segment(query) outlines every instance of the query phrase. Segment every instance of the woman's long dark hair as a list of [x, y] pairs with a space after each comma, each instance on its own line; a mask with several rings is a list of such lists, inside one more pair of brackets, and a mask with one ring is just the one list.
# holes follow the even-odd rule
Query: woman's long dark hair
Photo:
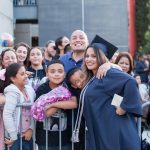
[[94, 75], [92, 71], [88, 69], [85, 63], [86, 54], [88, 49], [91, 48], [94, 50], [96, 57], [98, 65], [99, 66], [100, 66], [108, 61], [107, 57], [105, 55], [100, 48], [98, 48], [96, 44], [92, 44], [90, 45], [89, 45], [85, 51], [84, 55], [83, 64], [82, 68], [87, 77], [87, 82], [90, 78], [91, 79], [92, 76]]
[[131, 74], [131, 73], [133, 70], [133, 59], [130, 53], [126, 52], [120, 52], [115, 61], [115, 65], [116, 63], [117, 65], [122, 57], [126, 57], [129, 61], [129, 71], [126, 73], [130, 74]]
[[[43, 47], [33, 47], [30, 49], [29, 56], [30, 58], [30, 54], [33, 49], [39, 49], [40, 50], [43, 57], [44, 57], [44, 52], [42, 48]], [[31, 67], [31, 62], [28, 60], [27, 68]], [[42, 64], [43, 68], [45, 69], [44, 61], [43, 59]], [[29, 59], [29, 58], [28, 57], [28, 59]]]
[[5, 86], [5, 81], [4, 81], [0, 79], [0, 93], [3, 93]]
[[16, 77], [16, 75], [18, 72], [18, 71], [23, 65], [16, 63], [14, 63], [10, 65], [6, 68], [5, 77], [5, 81], [1, 80], [0, 81], [0, 93], [3, 93], [5, 87], [11, 84], [12, 83], [14, 82], [11, 81], [11, 77]]
[[25, 47], [27, 50], [27, 56], [24, 62], [25, 67], [27, 67], [28, 63], [28, 60], [31, 47], [26, 43], [22, 42], [18, 43], [14, 46], [15, 51], [17, 51], [17, 49], [21, 46]]
[[5, 86], [7, 86], [12, 83], [11, 78], [12, 77], [16, 77], [16, 73], [17, 74], [19, 69], [23, 66], [22, 64], [14, 63], [10, 65], [6, 68], [5, 79]]

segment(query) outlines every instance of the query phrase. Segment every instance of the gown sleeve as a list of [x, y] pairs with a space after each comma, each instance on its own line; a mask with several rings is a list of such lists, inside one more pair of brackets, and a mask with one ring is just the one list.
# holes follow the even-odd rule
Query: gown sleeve
[[103, 79], [102, 79], [104, 91], [113, 99], [114, 94], [117, 94], [123, 97], [123, 100], [120, 106], [122, 108], [127, 112], [129, 113], [133, 113], [136, 116], [141, 116], [142, 114], [142, 106], [140, 98], [141, 98], [139, 92], [137, 84], [134, 78], [127, 74], [120, 71], [121, 70], [114, 69], [110, 69], [107, 74], [105, 78]]
[[120, 106], [122, 108], [129, 113], [133, 113], [136, 116], [141, 116], [142, 114], [142, 105], [140, 100], [140, 96], [136, 81], [134, 79], [130, 79], [125, 85], [124, 90], [123, 100]]
[[107, 75], [103, 78], [101, 82], [103, 83], [102, 85], [104, 89], [105, 92], [113, 98], [114, 94], [118, 94], [121, 95], [118, 93], [122, 93], [122, 92], [124, 89], [125, 84], [131, 79], [131, 78], [132, 77], [127, 74], [117, 69], [113, 68], [109, 70], [108, 69]]

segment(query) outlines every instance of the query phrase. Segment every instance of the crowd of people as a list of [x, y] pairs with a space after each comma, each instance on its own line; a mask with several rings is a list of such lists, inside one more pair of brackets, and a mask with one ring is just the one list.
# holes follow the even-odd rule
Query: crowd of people
[[[22, 139], [22, 146], [23, 150], [33, 150], [33, 130], [35, 130], [35, 141], [39, 150], [46, 150], [46, 132], [48, 135], [48, 150], [59, 150], [59, 131], [61, 131], [61, 150], [71, 150], [73, 141], [75, 150], [123, 150], [141, 150], [140, 139], [137, 130], [137, 117], [142, 117], [142, 103], [149, 101], [150, 91], [150, 55], [138, 55], [133, 59], [129, 52], [120, 52], [117, 47], [106, 40], [97, 35], [90, 43], [85, 32], [81, 30], [76, 30], [71, 34], [70, 39], [65, 36], [61, 36], [54, 41], [50, 40], [46, 42], [45, 46], [41, 47], [31, 47], [27, 44], [23, 42], [18, 43], [11, 48], [4, 48], [1, 54], [0, 87], [0, 150], [20, 150], [20, 136]], [[57, 90], [62, 85], [71, 95], [68, 100], [62, 91]], [[53, 93], [53, 97], [45, 100], [50, 103], [44, 103], [44, 95]], [[31, 107], [28, 106], [18, 107], [18, 103], [33, 103]], [[40, 109], [44, 114], [37, 110], [33, 118], [33, 106]], [[60, 115], [62, 120], [61, 124], [59, 124]], [[36, 121], [36, 125], [34, 129], [34, 121]], [[40, 120], [39, 117], [47, 119]], [[40, 99], [41, 103], [37, 103]]]

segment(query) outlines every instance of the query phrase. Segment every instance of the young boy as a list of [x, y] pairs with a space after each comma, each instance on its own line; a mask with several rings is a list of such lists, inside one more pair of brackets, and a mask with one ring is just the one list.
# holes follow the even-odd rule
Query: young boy
[[86, 82], [86, 76], [80, 68], [73, 68], [69, 70], [66, 77], [68, 81], [71, 86], [72, 87], [76, 89], [82, 89], [84, 86]]
[[[72, 96], [70, 101], [61, 101], [48, 105], [45, 112], [47, 116], [52, 116], [46, 119], [49, 123], [48, 136], [48, 149], [54, 150], [59, 149], [59, 129], [55, 127], [53, 128], [50, 126], [52, 125], [51, 122], [57, 120], [60, 114], [61, 115], [64, 122], [63, 125], [66, 126], [66, 111], [65, 109], [72, 109], [77, 107], [77, 102], [76, 98]], [[36, 92], [36, 99], [40, 96], [47, 93], [53, 89], [57, 87], [63, 83], [65, 77], [64, 66], [62, 62], [58, 60], [54, 60], [50, 62], [47, 67], [47, 73], [48, 81], [47, 81], [38, 88]], [[46, 137], [45, 122], [37, 122], [36, 127], [36, 141], [39, 147], [39, 150], [45, 150], [46, 146]], [[71, 148], [70, 137], [68, 137], [68, 129], [66, 128], [61, 127], [62, 131], [61, 132], [61, 136], [63, 137], [61, 142], [62, 148], [62, 150], [70, 150]], [[61, 109], [63, 109], [65, 110], [61, 110], [61, 113], [54, 113]]]
[[[75, 68], [77, 67], [70, 69], [67, 74], [66, 78], [70, 87], [70, 91], [75, 94], [79, 102], [79, 98], [80, 96], [81, 90], [84, 86], [86, 82], [86, 77], [82, 70], [79, 68]], [[79, 137], [80, 141], [76, 143], [74, 143], [74, 149], [77, 150], [84, 150], [85, 148], [85, 123], [84, 118], [82, 115], [81, 124], [81, 125], [79, 133]], [[77, 115], [78, 109], [75, 109], [74, 112], [74, 124], [76, 120], [77, 119]], [[70, 138], [72, 135], [72, 129], [70, 132]], [[71, 127], [72, 123], [71, 125], [70, 123], [70, 129]]]

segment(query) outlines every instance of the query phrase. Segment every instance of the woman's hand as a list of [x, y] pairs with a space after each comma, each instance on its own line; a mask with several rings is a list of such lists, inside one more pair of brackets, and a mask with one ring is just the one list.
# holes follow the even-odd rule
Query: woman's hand
[[22, 134], [22, 139], [24, 137], [25, 140], [29, 141], [31, 138], [33, 133], [32, 129], [28, 129], [27, 131]]
[[26, 71], [26, 73], [28, 77], [32, 77], [32, 76], [34, 73], [30, 71]]
[[107, 62], [105, 63], [99, 67], [98, 71], [97, 72], [96, 77], [99, 79], [104, 78], [102, 77], [106, 76], [107, 71], [111, 68], [111, 63], [109, 62]]
[[123, 115], [127, 112], [125, 110], [120, 107], [117, 107], [116, 110], [116, 114], [119, 115]]
[[9, 139], [5, 138], [5, 139], [4, 143], [9, 147], [11, 147], [14, 143], [16, 141]]

